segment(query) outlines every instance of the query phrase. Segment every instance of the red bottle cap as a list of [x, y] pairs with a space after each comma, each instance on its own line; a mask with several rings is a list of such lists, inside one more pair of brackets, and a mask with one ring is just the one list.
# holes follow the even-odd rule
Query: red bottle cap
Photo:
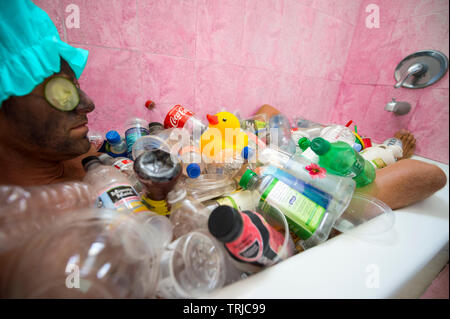
[[155, 104], [152, 100], [148, 100], [145, 102], [145, 106], [149, 109], [153, 108], [155, 105]]
[[372, 146], [371, 139], [369, 138], [364, 138], [362, 139], [363, 141], [366, 149], [367, 148]]

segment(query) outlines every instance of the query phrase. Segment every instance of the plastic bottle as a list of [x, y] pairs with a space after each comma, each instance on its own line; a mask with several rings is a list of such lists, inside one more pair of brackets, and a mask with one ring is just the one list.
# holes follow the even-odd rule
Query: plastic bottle
[[104, 138], [103, 134], [97, 131], [90, 131], [89, 129], [87, 136], [90, 143], [94, 145], [94, 146], [97, 151], [100, 150], [105, 142], [105, 138]]
[[323, 169], [316, 164], [301, 156], [291, 156], [290, 154], [270, 148], [266, 148], [261, 154], [259, 159], [260, 163], [267, 166], [272, 165], [280, 168], [308, 185], [310, 185], [327, 194], [332, 195], [332, 199], [329, 204], [328, 211], [338, 216], [344, 211], [350, 202], [355, 189], [355, 181], [349, 177], [345, 177], [329, 174]]
[[222, 174], [201, 174], [198, 178], [194, 179], [186, 179], [185, 182], [187, 193], [192, 196], [201, 202], [222, 196], [222, 195], [234, 192], [238, 187], [238, 183], [234, 179]]
[[88, 156], [82, 160], [82, 164], [86, 172], [86, 174], [83, 181], [91, 185], [97, 197], [97, 207], [111, 209], [120, 211], [126, 209], [136, 212], [143, 212], [148, 210], [141, 201], [138, 194], [132, 185], [131, 181], [122, 173], [112, 166], [103, 165], [97, 156]]
[[269, 119], [270, 145], [275, 145], [282, 150], [292, 154], [296, 153], [296, 146], [294, 142], [291, 137], [291, 128], [288, 119], [284, 115], [280, 114], [276, 114]]
[[14, 298], [117, 298], [154, 298], [160, 274], [160, 257], [164, 248], [159, 241], [154, 241], [162, 235], [157, 228], [150, 228], [143, 224], [132, 215], [104, 209], [92, 209], [77, 210], [70, 214], [63, 214], [58, 218], [58, 222], [34, 234], [20, 250], [16, 250], [13, 258], [8, 258], [6, 265], [2, 265], [9, 275], [1, 280], [2, 284], [0, 288], [3, 297]]
[[169, 218], [173, 226], [173, 232], [174, 240], [192, 231], [203, 229], [207, 230], [207, 222], [210, 212], [204, 205], [194, 198], [188, 195], [183, 184], [178, 184], [168, 195], [168, 202], [171, 207], [170, 216]]
[[164, 128], [175, 128], [173, 127], [181, 128], [185, 128], [191, 135], [193, 140], [195, 141], [199, 140], [202, 133], [207, 129], [207, 125], [206, 125], [192, 112], [184, 107], [180, 105], [175, 105], [167, 114], [164, 121]]
[[150, 122], [148, 126], [149, 133], [150, 135], [155, 134], [156, 134], [160, 131], [164, 129], [164, 125], [158, 122]]
[[134, 170], [137, 177], [146, 189], [146, 193], [142, 196], [142, 200], [149, 209], [161, 215], [168, 215], [170, 212], [170, 207], [167, 202], [167, 194], [173, 189], [181, 174], [182, 168], [180, 163], [177, 157], [165, 151], [157, 149], [153, 149], [145, 152], [138, 156], [134, 163]]
[[199, 177], [202, 172], [205, 172], [205, 166], [202, 160], [202, 157], [199, 148], [194, 144], [192, 143], [188, 145], [181, 148], [178, 154], [180, 159], [183, 164], [183, 174], [188, 177], [195, 178]]
[[321, 137], [330, 142], [334, 142], [341, 141], [345, 142], [351, 146], [355, 143], [355, 136], [351, 130], [347, 127], [342, 125], [335, 124], [323, 128], [320, 133], [320, 137]]
[[372, 164], [368, 161], [367, 161], [347, 143], [340, 141], [331, 143], [320, 137], [314, 139], [311, 143], [310, 147], [319, 157], [319, 166], [326, 168], [329, 173], [341, 176], [348, 176], [353, 178], [356, 183], [356, 187], [361, 187], [372, 183], [375, 178], [375, 170]]
[[189, 298], [198, 298], [222, 287], [226, 281], [227, 273], [225, 258], [223, 251], [215, 240], [203, 232], [196, 231], [188, 233], [169, 244], [162, 254], [160, 267], [161, 273], [156, 294], [160, 298], [172, 299]]
[[125, 137], [126, 142], [127, 146], [127, 157], [131, 159], [132, 159], [132, 150], [133, 146], [137, 139], [138, 139], [143, 136], [149, 135], [148, 125], [146, 121], [142, 119], [138, 118], [131, 118], [126, 122]]
[[22, 187], [11, 185], [0, 185], [0, 252], [13, 248], [24, 242], [29, 236], [54, 222], [54, 220], [71, 211], [94, 206], [97, 197], [89, 184], [81, 182], [67, 182], [54, 184], [38, 186]]
[[245, 189], [252, 190], [256, 190], [260, 196], [259, 208], [263, 211], [267, 212], [273, 207], [277, 208], [285, 215], [289, 225], [290, 230], [303, 241], [302, 245], [306, 249], [316, 245], [328, 239], [335, 218], [334, 214], [330, 214], [326, 209], [303, 194], [297, 191], [275, 177], [270, 175], [260, 177], [251, 170], [247, 170], [240, 182], [240, 186]]
[[392, 138], [385, 141], [381, 145], [377, 145], [367, 148], [366, 148], [359, 153], [365, 160], [370, 162], [374, 167], [375, 169], [379, 169], [395, 163], [397, 159], [403, 157], [402, 141], [396, 138]]
[[137, 192], [138, 194], [142, 194], [144, 187], [140, 181], [136, 177], [133, 166], [134, 162], [127, 157], [112, 157], [107, 154], [102, 154], [98, 156], [103, 165], [113, 166], [128, 177], [133, 187]]
[[240, 190], [233, 193], [210, 200], [203, 202], [204, 205], [211, 211], [221, 205], [225, 205], [230, 206], [240, 211], [251, 210], [255, 210], [258, 204], [259, 196], [257, 192], [253, 191], [244, 190]]
[[111, 130], [106, 133], [106, 138], [108, 143], [107, 150], [108, 154], [113, 157], [123, 157], [127, 155], [127, 145], [124, 139], [122, 139], [118, 132], [114, 130]]
[[211, 234], [224, 244], [229, 254], [239, 261], [254, 264], [258, 266], [270, 266], [280, 261], [279, 255], [285, 240], [284, 235], [272, 227], [259, 213], [252, 211], [239, 211], [229, 206], [219, 206], [212, 211], [208, 220], [208, 228]]

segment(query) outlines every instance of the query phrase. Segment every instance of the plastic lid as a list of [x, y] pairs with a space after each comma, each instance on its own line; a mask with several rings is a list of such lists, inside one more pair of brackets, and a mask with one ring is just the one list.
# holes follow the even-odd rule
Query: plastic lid
[[97, 161], [101, 163], [99, 158], [96, 156], [89, 156], [82, 159], [82, 164], [85, 169], [87, 165], [87, 164], [91, 162], [92, 161]]
[[253, 157], [254, 153], [254, 152], [253, 148], [246, 146], [242, 149], [241, 153], [241, 157], [245, 159], [245, 160], [249, 160], [248, 159]]
[[191, 178], [197, 178], [201, 173], [201, 169], [199, 165], [200, 164], [194, 163], [190, 163], [192, 164], [187, 165], [186, 170], [187, 175]]
[[328, 152], [331, 146], [331, 143], [320, 137], [316, 137], [318, 138], [313, 139], [310, 144], [310, 148], [318, 155], [322, 155]]
[[360, 152], [362, 149], [362, 145], [358, 143], [354, 143], [353, 145], [353, 149], [358, 152]]
[[242, 188], [247, 189], [247, 187], [249, 183], [254, 176], [257, 176], [257, 174], [250, 169], [247, 169], [241, 178], [239, 182], [239, 184]]
[[215, 237], [220, 241], [224, 243], [230, 242], [236, 239], [242, 231], [243, 227], [243, 220], [238, 211], [230, 206], [222, 205], [224, 206], [219, 206], [212, 211], [209, 217], [208, 222], [208, 228], [211, 234]]
[[310, 142], [308, 138], [304, 137], [303, 137], [298, 140], [298, 146], [304, 151], [310, 146]]
[[113, 130], [106, 132], [106, 138], [108, 142], [114, 144], [120, 142], [121, 138], [118, 132], [114, 130]]

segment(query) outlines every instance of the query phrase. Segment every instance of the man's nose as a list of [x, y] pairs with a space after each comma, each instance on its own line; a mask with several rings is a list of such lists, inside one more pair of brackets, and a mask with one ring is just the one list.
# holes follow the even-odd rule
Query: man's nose
[[78, 105], [75, 110], [76, 112], [81, 113], [88, 113], [92, 112], [95, 108], [95, 104], [94, 103], [85, 92], [80, 89], [79, 91], [80, 101]]

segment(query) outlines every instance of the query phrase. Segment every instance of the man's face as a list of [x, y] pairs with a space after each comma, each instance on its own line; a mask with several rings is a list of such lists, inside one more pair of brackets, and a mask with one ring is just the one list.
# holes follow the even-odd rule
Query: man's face
[[[19, 97], [15, 96], [4, 101], [0, 109], [0, 143], [4, 143], [21, 151], [26, 151], [31, 157], [38, 157], [54, 161], [58, 161], [70, 159], [86, 153], [91, 148], [87, 135], [88, 131], [87, 124], [87, 113], [92, 112], [96, 106], [80, 88], [74, 74], [68, 63], [61, 59], [61, 68], [60, 72], [49, 77], [39, 85], [28, 95]], [[44, 89], [46, 82], [57, 76], [67, 78], [77, 86], [80, 99], [78, 106], [73, 111], [61, 111], [51, 106], [44, 97]]]

